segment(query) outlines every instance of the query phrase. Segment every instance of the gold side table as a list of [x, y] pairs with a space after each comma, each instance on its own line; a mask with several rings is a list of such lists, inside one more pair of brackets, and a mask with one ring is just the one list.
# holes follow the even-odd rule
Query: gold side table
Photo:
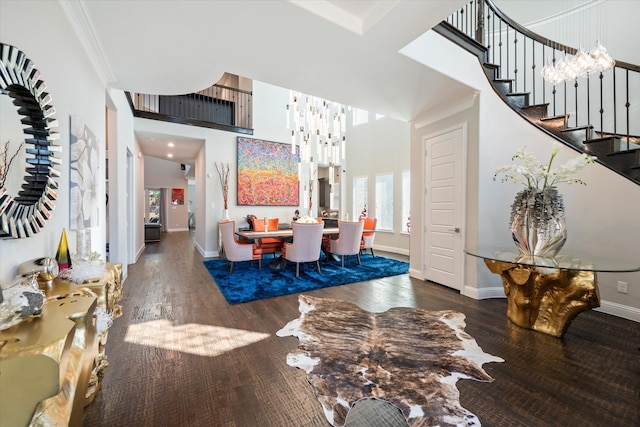
[[636, 261], [597, 259], [593, 257], [576, 254], [572, 255], [559, 255], [553, 258], [525, 256], [516, 252], [499, 248], [475, 248], [464, 251], [470, 255], [482, 258], [491, 272], [501, 276], [504, 290], [508, 302], [507, 313], [509, 320], [520, 327], [534, 330], [557, 337], [563, 337], [571, 323], [579, 313], [601, 306], [597, 281], [597, 272], [629, 272], [640, 271], [640, 264]]

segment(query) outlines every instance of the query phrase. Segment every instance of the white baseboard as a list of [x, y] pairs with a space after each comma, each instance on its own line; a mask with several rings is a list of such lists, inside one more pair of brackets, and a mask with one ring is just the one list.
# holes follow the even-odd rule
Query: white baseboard
[[461, 294], [468, 297], [478, 300], [488, 299], [495, 298], [506, 298], [503, 287], [498, 287], [478, 288], [471, 286], [464, 286]]
[[385, 252], [394, 253], [406, 256], [410, 256], [410, 251], [407, 249], [400, 248], [381, 245], [373, 245], [374, 252], [379, 250], [380, 251]]
[[408, 272], [409, 276], [411, 277], [419, 280], [423, 280], [422, 273], [422, 271], [418, 269], [414, 269], [410, 268]]
[[203, 258], [214, 258], [219, 257], [219, 251], [205, 251], [196, 241], [195, 246], [196, 248]]
[[170, 229], [167, 229], [166, 232], [176, 232], [185, 231], [189, 231], [189, 229], [187, 228], [174, 228]]
[[601, 307], [594, 309], [597, 311], [640, 323], [640, 309], [611, 302], [607, 301], [601, 301]]
[[[640, 323], [640, 309], [607, 301], [601, 301], [601, 306], [593, 310]], [[505, 299], [504, 288], [500, 287], [477, 288], [472, 286], [464, 286], [461, 295], [474, 299], [479, 300], [497, 298]], [[420, 280], [423, 280], [421, 271], [417, 269], [409, 269], [408, 273], [410, 277]]]

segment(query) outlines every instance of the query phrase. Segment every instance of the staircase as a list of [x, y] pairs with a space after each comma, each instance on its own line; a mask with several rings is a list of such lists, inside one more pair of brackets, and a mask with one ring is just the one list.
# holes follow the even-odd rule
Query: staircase
[[499, 73], [499, 66], [484, 63], [484, 70], [496, 91], [510, 106], [533, 124], [545, 131], [562, 142], [575, 148], [579, 151], [587, 153], [597, 157], [599, 162], [640, 185], [640, 136], [624, 136], [594, 131], [594, 127], [590, 124], [574, 127], [569, 126], [570, 114], [548, 115], [549, 104], [530, 104], [530, 92], [522, 93], [512, 91], [513, 80], [508, 80], [496, 78]]
[[[468, 5], [434, 28], [434, 30], [477, 56], [483, 64], [484, 71], [498, 95], [517, 112], [534, 125], [566, 145], [578, 151], [596, 156], [599, 163], [635, 183], [640, 185], [640, 136], [631, 134], [632, 125], [638, 127], [640, 123], [631, 123], [631, 99], [640, 104], [640, 93], [633, 93], [633, 85], [629, 85], [629, 73], [634, 73], [633, 78], [640, 76], [640, 67], [618, 62], [609, 76], [601, 75], [553, 86], [544, 81], [536, 69], [541, 58], [544, 66], [545, 55], [555, 61], [557, 52], [575, 54], [576, 50], [544, 38], [522, 27], [505, 16], [488, 0], [472, 0]], [[624, 134], [604, 130], [606, 125], [614, 129], [625, 128]], [[605, 80], [612, 83], [611, 96], [607, 97]], [[622, 93], [625, 99], [615, 100], [618, 92]], [[604, 109], [604, 105], [609, 105], [612, 98], [613, 108]], [[616, 76], [622, 81], [616, 89]], [[594, 119], [599, 122], [596, 130]], [[618, 120], [621, 110], [623, 119]], [[596, 100], [591, 99], [594, 93]]]

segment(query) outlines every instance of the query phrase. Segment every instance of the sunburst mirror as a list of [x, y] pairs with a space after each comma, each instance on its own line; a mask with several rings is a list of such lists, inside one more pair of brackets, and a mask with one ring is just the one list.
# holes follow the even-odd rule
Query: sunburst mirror
[[[55, 205], [60, 174], [61, 148], [58, 142], [59, 134], [53, 130], [58, 126], [57, 120], [52, 117], [55, 112], [46, 83], [40, 79], [40, 73], [32, 62], [20, 49], [0, 42], [0, 92], [10, 98], [10, 102], [1, 105], [13, 104], [17, 112], [17, 120], [21, 123], [5, 123], [6, 114], [3, 113], [1, 127], [6, 128], [16, 125], [22, 128], [18, 132], [20, 141], [0, 141], [0, 146], [3, 150], [0, 157], [0, 233], [0, 238], [26, 238], [40, 232], [50, 217]], [[21, 168], [16, 185], [12, 185], [6, 179], [10, 168]], [[17, 153], [14, 159], [11, 153]]]

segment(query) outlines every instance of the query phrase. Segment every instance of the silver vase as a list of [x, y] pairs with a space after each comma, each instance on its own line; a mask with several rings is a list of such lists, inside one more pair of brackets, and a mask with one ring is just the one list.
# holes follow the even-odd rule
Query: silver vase
[[555, 187], [546, 187], [542, 191], [532, 187], [528, 187], [517, 194], [512, 205], [511, 218], [511, 232], [514, 241], [522, 255], [544, 257], [554, 257], [561, 249], [567, 240], [567, 233], [564, 215], [564, 206], [562, 198]]

